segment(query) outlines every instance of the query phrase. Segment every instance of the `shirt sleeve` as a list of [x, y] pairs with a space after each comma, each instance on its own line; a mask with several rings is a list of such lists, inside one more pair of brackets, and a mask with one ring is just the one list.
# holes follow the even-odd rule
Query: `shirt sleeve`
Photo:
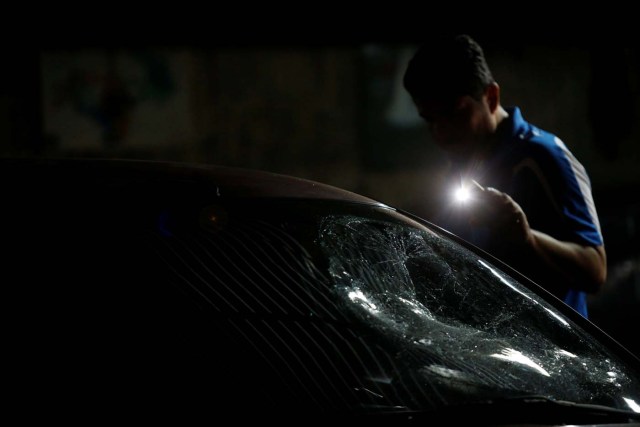
[[546, 135], [546, 137], [532, 143], [526, 155], [513, 169], [513, 178], [515, 199], [522, 207], [532, 227], [561, 240], [571, 241], [582, 244], [598, 246], [603, 244], [599, 222], [592, 195], [590, 181], [584, 167], [567, 148], [560, 139], [551, 135]]

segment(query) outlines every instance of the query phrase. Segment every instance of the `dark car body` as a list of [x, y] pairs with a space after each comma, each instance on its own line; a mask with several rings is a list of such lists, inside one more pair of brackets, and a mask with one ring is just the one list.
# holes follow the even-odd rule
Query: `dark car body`
[[22, 414], [157, 419], [172, 416], [238, 420], [275, 418], [299, 422], [350, 418], [385, 424], [472, 420], [479, 424], [536, 423], [619, 423], [631, 420], [640, 397], [639, 360], [581, 316], [513, 270], [447, 232], [369, 198], [310, 181], [268, 173], [220, 167], [129, 161], [83, 160], [5, 160], [1, 162], [4, 272], [3, 289], [9, 316], [6, 375], [11, 392], [10, 405]]

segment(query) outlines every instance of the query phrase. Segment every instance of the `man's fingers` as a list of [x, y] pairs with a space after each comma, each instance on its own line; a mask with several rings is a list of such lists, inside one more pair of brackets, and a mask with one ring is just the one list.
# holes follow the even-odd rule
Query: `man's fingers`
[[520, 242], [526, 239], [530, 231], [526, 216], [519, 204], [507, 194], [491, 187], [482, 188], [482, 192], [476, 185], [477, 190], [476, 192], [478, 203], [474, 207], [471, 220], [472, 224], [477, 225], [484, 224], [500, 233], [508, 241]]

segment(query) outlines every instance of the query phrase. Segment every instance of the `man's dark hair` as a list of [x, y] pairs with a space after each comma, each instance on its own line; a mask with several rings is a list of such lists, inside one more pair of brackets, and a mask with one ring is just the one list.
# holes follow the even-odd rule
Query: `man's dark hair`
[[463, 95], [468, 95], [480, 101], [485, 88], [495, 81], [486, 62], [483, 51], [479, 44], [466, 34], [452, 37], [441, 37], [421, 46], [410, 61], [403, 80], [405, 88], [414, 99], [425, 101], [452, 101]]

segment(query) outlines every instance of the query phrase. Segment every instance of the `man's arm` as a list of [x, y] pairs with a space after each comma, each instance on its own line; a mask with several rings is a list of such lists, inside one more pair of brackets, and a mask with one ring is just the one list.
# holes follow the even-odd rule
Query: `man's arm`
[[542, 232], [531, 229], [527, 243], [534, 257], [538, 257], [544, 264], [555, 271], [566, 280], [570, 287], [592, 293], [597, 292], [605, 282], [607, 273], [606, 262], [606, 254], [603, 246], [590, 246], [558, 240]]
[[543, 269], [554, 271], [561, 278], [558, 282], [565, 286], [591, 293], [598, 291], [605, 282], [606, 278], [606, 254], [603, 246], [594, 246], [559, 240], [547, 234], [530, 228], [526, 215], [520, 206], [507, 194], [491, 188], [478, 192], [481, 201], [474, 216], [474, 221], [483, 223], [491, 228], [496, 236], [503, 239], [503, 243], [509, 250], [507, 254], [509, 258], [517, 260], [514, 264], [521, 268], [525, 268], [535, 281], [535, 274]]

